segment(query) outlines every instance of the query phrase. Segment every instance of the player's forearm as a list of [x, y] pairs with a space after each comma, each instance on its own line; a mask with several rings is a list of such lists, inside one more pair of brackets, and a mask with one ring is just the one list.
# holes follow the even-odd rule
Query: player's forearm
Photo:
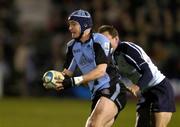
[[141, 73], [142, 75], [137, 84], [140, 88], [142, 90], [146, 89], [147, 87], [147, 86], [151, 80], [152, 80], [153, 76], [150, 69], [149, 68], [147, 64], [145, 64], [141, 66]]
[[83, 79], [82, 83], [86, 83], [93, 80], [97, 79], [105, 75], [107, 66], [107, 64], [102, 64], [98, 65], [95, 69], [88, 73], [84, 75], [83, 74]]
[[79, 76], [75, 77], [66, 77], [63, 81], [62, 83], [64, 87], [66, 87], [79, 86], [81, 84], [85, 84], [90, 81], [97, 79], [105, 75], [107, 66], [107, 64], [101, 64], [99, 65], [98, 65], [95, 69], [84, 75]]

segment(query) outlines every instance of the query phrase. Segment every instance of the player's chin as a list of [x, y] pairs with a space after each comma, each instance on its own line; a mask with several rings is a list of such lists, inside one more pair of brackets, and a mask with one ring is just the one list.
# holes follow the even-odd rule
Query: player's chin
[[72, 37], [73, 39], [77, 39], [79, 36], [80, 35], [74, 34], [72, 32]]

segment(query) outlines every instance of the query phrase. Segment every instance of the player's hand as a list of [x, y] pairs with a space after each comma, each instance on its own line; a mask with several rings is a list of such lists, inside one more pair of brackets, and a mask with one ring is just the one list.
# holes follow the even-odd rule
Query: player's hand
[[62, 83], [62, 84], [64, 88], [64, 89], [76, 86], [78, 86], [82, 83], [83, 79], [83, 76], [74, 77], [70, 77], [66, 75], [63, 77], [65, 77]]
[[56, 88], [56, 90], [59, 90], [57, 91], [61, 90], [73, 87], [74, 85], [75, 87], [75, 84], [74, 77], [70, 77], [66, 75], [64, 74], [66, 73], [60, 73], [63, 74], [64, 78], [63, 80], [57, 80], [55, 84]]
[[64, 88], [63, 84], [61, 83], [63, 82], [59, 82], [57, 81], [55, 85], [55, 89], [58, 91], [65, 89]]
[[141, 92], [139, 86], [138, 86], [134, 84], [126, 88], [136, 97], [140, 97], [141, 96]]
[[64, 86], [63, 84], [64, 80], [68, 77], [64, 75], [66, 74], [63, 72], [60, 73], [64, 76], [63, 80], [58, 78], [57, 79], [55, 82], [55, 89], [58, 91], [62, 90], [66, 88], [64, 83]]
[[49, 70], [51, 71], [47, 71], [43, 76], [43, 86], [47, 89], [53, 89], [60, 90], [69, 88], [75, 86], [79, 86], [80, 84], [83, 80], [83, 76], [74, 77], [70, 77], [66, 75], [65, 74], [65, 73], [53, 70]]

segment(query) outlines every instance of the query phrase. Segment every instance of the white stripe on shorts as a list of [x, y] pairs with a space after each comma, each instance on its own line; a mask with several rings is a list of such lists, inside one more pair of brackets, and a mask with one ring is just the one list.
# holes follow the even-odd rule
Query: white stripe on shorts
[[120, 86], [118, 82], [116, 85], [116, 89], [114, 93], [111, 97], [110, 99], [114, 101], [116, 99], [120, 92]]

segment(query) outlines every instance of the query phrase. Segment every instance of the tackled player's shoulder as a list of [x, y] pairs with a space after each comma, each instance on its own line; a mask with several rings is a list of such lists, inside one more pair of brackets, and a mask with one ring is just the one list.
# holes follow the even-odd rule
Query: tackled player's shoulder
[[104, 43], [110, 43], [109, 39], [105, 36], [103, 34], [97, 33], [93, 33], [93, 36], [95, 43], [101, 43], [99, 44]]

